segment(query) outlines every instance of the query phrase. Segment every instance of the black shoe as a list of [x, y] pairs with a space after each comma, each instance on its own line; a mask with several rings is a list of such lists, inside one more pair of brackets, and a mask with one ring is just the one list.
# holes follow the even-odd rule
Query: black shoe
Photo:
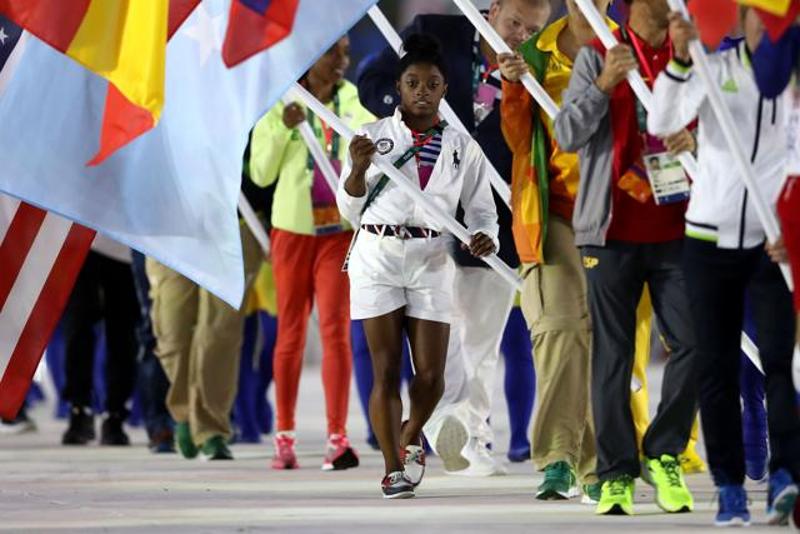
[[130, 440], [127, 434], [124, 432], [123, 425], [124, 418], [117, 414], [112, 413], [103, 421], [101, 432], [101, 445], [120, 446], [126, 446], [130, 445]]
[[79, 406], [72, 406], [70, 413], [70, 419], [68, 428], [62, 436], [62, 444], [67, 445], [84, 445], [96, 438], [94, 426], [94, 420], [93, 415], [88, 408]]

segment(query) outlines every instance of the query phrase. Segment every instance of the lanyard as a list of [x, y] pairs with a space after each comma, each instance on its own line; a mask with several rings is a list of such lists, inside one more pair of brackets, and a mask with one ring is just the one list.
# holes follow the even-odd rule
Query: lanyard
[[[329, 157], [333, 159], [338, 158], [339, 154], [340, 136], [335, 130], [320, 119], [319, 121], [321, 129], [318, 129], [315, 123], [316, 118], [312, 110], [307, 110], [307, 121], [314, 131], [317, 137], [324, 136]], [[340, 116], [340, 104], [338, 91], [334, 91], [333, 98], [334, 114]], [[307, 161], [307, 169], [313, 171], [315, 167], [315, 162], [309, 150]]]
[[[447, 126], [447, 121], [441, 121], [422, 134], [423, 137], [419, 138], [414, 134], [415, 140], [412, 146], [397, 159], [393, 163], [394, 167], [399, 169], [413, 157], [437, 134], [441, 134]], [[369, 194], [362, 209], [362, 216], [369, 206], [388, 184], [389, 179], [384, 173], [380, 178], [376, 185]]]
[[[651, 65], [644, 53], [642, 45], [633, 31], [626, 25], [619, 28], [624, 41], [630, 43], [636, 54], [638, 63], [641, 69], [644, 70], [645, 80], [651, 89], [655, 81], [655, 76]], [[640, 133], [647, 134], [647, 112], [637, 96], [635, 99], [637, 122]], [[672, 45], [670, 41], [670, 58], [674, 53]]]

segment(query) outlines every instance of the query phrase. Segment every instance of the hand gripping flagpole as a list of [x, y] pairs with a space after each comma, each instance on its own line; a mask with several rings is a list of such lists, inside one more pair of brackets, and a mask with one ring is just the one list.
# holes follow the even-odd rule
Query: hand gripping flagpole
[[[770, 243], [776, 243], [782, 234], [777, 218], [765, 200], [758, 187], [753, 168], [745, 155], [742, 142], [730, 111], [725, 104], [718, 87], [714, 81], [706, 55], [701, 43], [696, 39], [689, 43], [689, 50], [697, 74], [703, 84], [709, 99], [714, 114], [719, 122], [735, 164], [744, 181], [747, 190], [754, 203], [757, 214]], [[668, 0], [671, 8], [675, 11], [681, 12], [688, 20], [688, 13], [683, 0]], [[789, 265], [781, 262], [780, 267], [789, 289], [793, 292], [793, 285]]]
[[[401, 57], [403, 53], [402, 48], [402, 40], [400, 36], [376, 4], [368, 10], [369, 16], [392, 48]], [[506, 204], [510, 209], [511, 195], [511, 191], [508, 185], [499, 174], [487, 159], [488, 176], [492, 186]], [[451, 107], [444, 99], [440, 104], [440, 113], [447, 122], [458, 130], [469, 135], [470, 133]]]
[[255, 213], [249, 202], [245, 197], [244, 193], [240, 192], [238, 203], [239, 212], [260, 246], [266, 258], [270, 255], [270, 240], [263, 225]]
[[[297, 127], [299, 132], [314, 160], [331, 190], [335, 194], [337, 189], [338, 175], [330, 161], [324, 152], [316, 136], [307, 120], [303, 120]], [[282, 99], [287, 106], [295, 101], [286, 94]]]
[[[457, 6], [476, 28], [496, 53], [514, 53], [507, 44], [497, 33], [474, 5], [471, 0], [453, 0]], [[550, 118], [554, 118], [558, 111], [558, 106], [532, 75], [528, 71], [520, 78], [524, 86]]]
[[[583, 13], [595, 33], [608, 50], [619, 44], [603, 18], [591, 0], [575, 0], [579, 8]], [[647, 111], [651, 110], [653, 99], [652, 94], [637, 70], [631, 70], [627, 75], [628, 82], [635, 94]], [[756, 346], [745, 332], [742, 332], [741, 349], [756, 367], [763, 373], [758, 350]], [[697, 162], [690, 153], [681, 153], [678, 158], [685, 170], [691, 175], [697, 176]]]
[[[591, 0], [575, 0], [577, 4], [594, 31], [605, 47], [609, 50], [619, 44], [617, 40], [607, 25], [605, 20]], [[651, 92], [637, 70], [630, 70], [627, 76], [628, 83], [645, 109], [649, 112], [652, 107], [653, 97]], [[690, 176], [696, 176], [698, 172], [697, 160], [689, 153], [685, 152], [678, 155], [679, 161]]]
[[[427, 212], [436, 222], [444, 227], [463, 243], [470, 244], [471, 237], [466, 228], [436, 205], [422, 190], [415, 186], [383, 156], [375, 155], [372, 162], [397, 186]], [[350, 141], [356, 133], [303, 87], [296, 82], [291, 92], [295, 98], [303, 102], [343, 137]], [[521, 281], [514, 270], [507, 265], [494, 253], [481, 259], [485, 262], [517, 290], [521, 289]]]

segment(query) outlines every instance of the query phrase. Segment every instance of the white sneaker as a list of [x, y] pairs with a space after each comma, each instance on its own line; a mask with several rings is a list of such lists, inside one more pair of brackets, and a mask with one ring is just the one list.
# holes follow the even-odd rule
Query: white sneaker
[[468, 433], [464, 424], [457, 418], [451, 415], [444, 418], [435, 443], [435, 451], [442, 460], [444, 464], [444, 468], [446, 472], [451, 472], [463, 470], [470, 466], [470, 461], [461, 453], [468, 441]]
[[424, 475], [426, 464], [424, 447], [416, 445], [409, 445], [405, 447], [403, 458], [405, 475], [415, 488], [419, 485]]
[[500, 475], [504, 475], [508, 472], [504, 467], [495, 460], [486, 445], [482, 443], [476, 438], [472, 438], [463, 450], [461, 454], [469, 461], [469, 466], [464, 469], [456, 471], [447, 471], [447, 474], [463, 476], [478, 477], [484, 477]]

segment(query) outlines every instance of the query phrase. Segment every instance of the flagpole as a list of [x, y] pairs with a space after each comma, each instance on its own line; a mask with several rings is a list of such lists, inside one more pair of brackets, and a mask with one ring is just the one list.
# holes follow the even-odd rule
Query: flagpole
[[263, 252], [265, 257], [269, 257], [270, 253], [270, 240], [263, 225], [255, 213], [252, 207], [242, 191], [240, 191], [238, 202], [238, 208], [241, 215], [250, 230], [259, 244]]
[[[497, 33], [470, 0], [453, 0], [457, 6], [476, 28], [496, 53], [505, 53], [512, 54], [513, 52], [507, 44]], [[526, 72], [520, 80], [542, 109], [543, 109], [552, 120], [558, 112], [558, 107], [554, 101], [531, 74], [530, 72]]]
[[[332, 192], [336, 193], [338, 180], [338, 174], [323, 150], [308, 121], [304, 119], [297, 127], [308, 149]], [[286, 95], [282, 99], [287, 106], [295, 101]]]
[[[617, 40], [607, 25], [605, 20], [591, 0], [575, 0], [577, 4], [597, 36], [608, 51], [619, 44]], [[644, 108], [649, 112], [652, 107], [653, 97], [651, 92], [642, 78], [638, 70], [634, 69], [628, 72], [627, 79], [629, 84]], [[698, 167], [695, 159], [688, 151], [678, 155], [679, 161], [690, 176], [696, 176], [698, 172]]]
[[[375, 25], [383, 35], [395, 52], [402, 57], [403, 53], [402, 46], [402, 40], [400, 36], [380, 9], [376, 4], [367, 11], [369, 15]], [[509, 208], [511, 201], [511, 192], [509, 186], [499, 173], [487, 159], [488, 173], [491, 185]], [[440, 112], [442, 116], [448, 123], [464, 133], [471, 135], [470, 132], [459, 118], [446, 100], [442, 100], [440, 104]]]
[[[780, 239], [781, 231], [776, 215], [769, 207], [757, 185], [755, 174], [752, 165], [745, 155], [742, 142], [730, 111], [724, 102], [718, 87], [715, 82], [703, 47], [699, 40], [695, 39], [689, 43], [689, 49], [696, 73], [702, 82], [709, 99], [714, 115], [719, 122], [735, 164], [753, 201], [756, 212], [763, 227], [770, 243], [775, 243]], [[683, 0], [668, 0], [670, 6], [673, 10], [681, 13], [688, 18], [688, 13]], [[790, 291], [794, 289], [789, 265], [781, 262], [779, 265]]]
[[[415, 186], [383, 156], [375, 155], [372, 161], [398, 188], [408, 195], [419, 205], [439, 224], [444, 227], [463, 243], [469, 244], [472, 237], [468, 232], [466, 228], [436, 205], [422, 190]], [[303, 87], [296, 82], [291, 92], [298, 99], [303, 102], [343, 137], [349, 141], [355, 136], [355, 132]], [[521, 281], [515, 271], [506, 264], [494, 253], [481, 259], [493, 269], [517, 290], [521, 290]]]

